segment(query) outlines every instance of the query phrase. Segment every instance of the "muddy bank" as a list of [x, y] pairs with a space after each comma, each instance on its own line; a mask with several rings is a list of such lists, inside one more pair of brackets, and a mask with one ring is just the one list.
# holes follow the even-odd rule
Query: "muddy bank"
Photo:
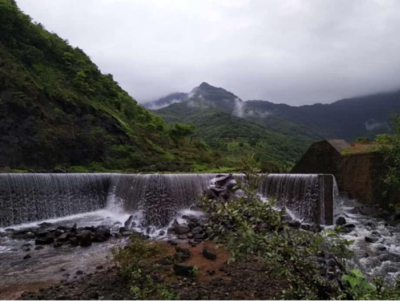
[[[193, 247], [185, 243], [174, 245], [158, 242], [167, 247], [162, 259], [157, 259], [151, 264], [157, 264], [158, 268], [152, 272], [151, 277], [166, 285], [170, 290], [178, 295], [180, 299], [279, 299], [282, 291], [288, 286], [285, 280], [276, 279], [270, 272], [268, 267], [255, 260], [249, 260], [239, 263], [227, 263], [230, 256], [226, 250], [216, 248], [210, 241]], [[91, 274], [86, 274], [76, 279], [60, 282], [43, 289], [38, 289], [23, 293], [21, 299], [28, 299], [131, 299], [129, 288], [122, 276], [118, 266], [98, 270]], [[176, 265], [164, 259], [171, 258], [183, 249], [190, 252], [190, 257], [177, 265], [196, 267], [196, 274], [191, 276], [183, 274], [176, 269]], [[208, 248], [215, 257], [204, 254], [204, 248]], [[142, 268], [147, 271], [146, 267]]]

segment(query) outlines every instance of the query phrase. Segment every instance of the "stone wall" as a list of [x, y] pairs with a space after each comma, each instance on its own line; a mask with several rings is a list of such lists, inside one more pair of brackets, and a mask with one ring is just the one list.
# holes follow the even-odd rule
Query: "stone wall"
[[337, 180], [341, 191], [345, 191], [349, 193], [351, 197], [366, 203], [380, 203], [384, 206], [384, 199], [382, 195], [382, 187], [381, 178], [386, 174], [386, 169], [382, 162], [383, 162], [381, 155], [376, 152], [372, 152], [368, 153], [364, 153], [347, 155], [342, 156], [340, 167], [340, 171]]

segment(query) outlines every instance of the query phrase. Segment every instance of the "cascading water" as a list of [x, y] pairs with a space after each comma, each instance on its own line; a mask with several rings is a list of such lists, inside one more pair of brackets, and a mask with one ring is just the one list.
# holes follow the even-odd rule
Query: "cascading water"
[[114, 181], [115, 189], [114, 194], [115, 202], [126, 211], [131, 212], [137, 210], [141, 210], [143, 215], [142, 220], [143, 226], [150, 226], [163, 227], [167, 225], [176, 214], [178, 210], [190, 207], [202, 192], [209, 187], [210, 180], [216, 175], [210, 174], [148, 174], [146, 175], [119, 175], [115, 176]]
[[[143, 227], [152, 226], [158, 228], [167, 226], [176, 216], [178, 211], [189, 208], [203, 191], [213, 185], [212, 180], [217, 175], [213, 174], [0, 174], [0, 227], [72, 215], [106, 208], [111, 211], [117, 211], [126, 214], [140, 213], [140, 222]], [[334, 189], [326, 183], [326, 176], [317, 175], [270, 174], [261, 182], [260, 193], [267, 197], [273, 197], [277, 199], [277, 205], [290, 209], [305, 222], [320, 222], [325, 223], [329, 217], [329, 204], [326, 200]], [[235, 178], [243, 180], [243, 174], [236, 174]]]
[[264, 197], [276, 199], [278, 207], [287, 208], [305, 223], [312, 223], [331, 224], [333, 219], [333, 208], [334, 192], [333, 183], [335, 182], [334, 177], [329, 175], [307, 174], [270, 174], [262, 180], [259, 191]]
[[4, 227], [12, 225], [24, 223], [92, 211], [102, 208], [106, 205], [108, 191], [110, 186], [109, 175], [105, 174], [0, 174], [0, 227]]

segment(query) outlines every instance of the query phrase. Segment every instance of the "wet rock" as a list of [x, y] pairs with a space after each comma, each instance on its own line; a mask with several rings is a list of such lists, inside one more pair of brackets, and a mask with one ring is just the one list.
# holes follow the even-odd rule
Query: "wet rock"
[[190, 230], [190, 229], [187, 225], [181, 224], [183, 225], [178, 225], [174, 227], [174, 232], [179, 235], [180, 234], [187, 234]]
[[182, 235], [178, 235], [178, 239], [185, 240], [183, 239], [187, 239], [187, 235], [185, 234], [180, 234]]
[[296, 228], [296, 229], [300, 228], [301, 224], [300, 222], [296, 220], [293, 220], [288, 222], [289, 227]]
[[94, 241], [99, 242], [103, 242], [105, 241], [111, 236], [110, 229], [103, 226], [99, 226], [95, 231], [94, 237]]
[[42, 230], [38, 232], [37, 232], [36, 236], [39, 237], [44, 237], [48, 235], [49, 233], [50, 232], [46, 230]]
[[213, 191], [214, 190], [208, 189], [204, 191], [204, 194], [206, 198], [210, 200], [211, 199], [215, 199], [219, 196]]
[[54, 248], [58, 248], [62, 246], [64, 244], [62, 242], [58, 241], [56, 241], [53, 245]]
[[40, 250], [44, 248], [45, 247], [38, 245], [40, 246], [37, 246], [33, 249], [36, 250]]
[[44, 222], [37, 225], [41, 228], [47, 228], [52, 226], [53, 224], [52, 223]]
[[343, 225], [343, 229], [344, 228], [350, 232], [354, 230], [356, 227], [354, 224], [348, 223], [350, 224], [347, 224]]
[[130, 215], [128, 219], [125, 221], [124, 226], [124, 227], [129, 229], [131, 226], [133, 219], [133, 215]]
[[76, 272], [76, 275], [82, 275], [85, 273], [83, 271], [79, 270]]
[[196, 227], [194, 228], [190, 231], [192, 234], [196, 234], [201, 232], [202, 230], [202, 228], [200, 227]]
[[162, 229], [159, 233], [159, 236], [161, 236], [165, 235], [165, 231], [163, 230]]
[[77, 237], [71, 237], [69, 240], [70, 244], [73, 246], [77, 246], [79, 245], [79, 241]]
[[346, 224], [346, 219], [344, 217], [340, 216], [341, 217], [337, 218], [336, 223], [335, 221], [336, 225], [337, 225], [341, 226]]
[[68, 233], [64, 233], [60, 235], [60, 237], [59, 235], [57, 239], [58, 241], [62, 241], [63, 242], [68, 240], [70, 234]]
[[192, 239], [194, 236], [194, 234], [192, 233], [188, 233], [187, 236], [188, 239]]
[[366, 242], [370, 243], [374, 243], [378, 241], [379, 239], [376, 237], [366, 236], [365, 239]]
[[301, 229], [308, 231], [310, 231], [311, 227], [309, 224], [302, 224], [301, 227]]
[[9, 228], [5, 229], [5, 232], [12, 232], [16, 231], [12, 228]]
[[371, 234], [377, 237], [381, 237], [381, 234], [377, 231], [372, 231]]
[[83, 230], [80, 234], [81, 238], [80, 245], [82, 247], [88, 247], [92, 245], [92, 242], [91, 231], [87, 230]]
[[50, 236], [46, 236], [44, 237], [40, 237], [35, 240], [35, 244], [37, 245], [41, 245], [50, 244], [54, 242], [54, 237]]
[[132, 235], [132, 232], [130, 231], [125, 231], [120, 234], [125, 237]]
[[202, 253], [204, 257], [210, 260], [215, 260], [217, 256], [216, 254], [216, 250], [214, 248], [208, 247], [207, 246], [203, 248], [203, 252]]
[[23, 257], [24, 260], [29, 259], [32, 257], [30, 254], [28, 254]]
[[215, 185], [222, 186], [223, 186], [229, 182], [229, 181], [234, 180], [234, 178], [232, 174], [228, 174], [230, 175], [217, 175], [216, 178]]
[[25, 238], [28, 239], [34, 239], [36, 237], [35, 233], [31, 232], [27, 232], [25, 235]]
[[76, 223], [71, 227], [70, 232], [75, 233], [77, 232], [77, 224]]
[[102, 267], [104, 266], [100, 265], [95, 268], [98, 270], [100, 270], [104, 268]]
[[363, 257], [366, 258], [370, 257], [368, 256], [370, 255], [366, 252]]
[[381, 245], [377, 247], [377, 250], [380, 251], [385, 251], [387, 248], [385, 246]]
[[176, 275], [181, 276], [190, 277], [188, 276], [193, 276], [194, 272], [194, 267], [195, 266], [186, 264], [180, 263], [175, 263], [173, 267], [173, 269]]

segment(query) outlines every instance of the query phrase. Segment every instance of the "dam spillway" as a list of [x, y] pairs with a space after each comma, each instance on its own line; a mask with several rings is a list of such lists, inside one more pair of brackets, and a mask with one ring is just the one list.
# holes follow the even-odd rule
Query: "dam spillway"
[[[201, 193], [210, 186], [210, 182], [217, 174], [103, 174], [99, 173], [87, 174], [35, 174], [0, 174], [0, 228], [15, 225], [93, 211], [105, 208], [112, 203], [125, 212], [129, 213], [140, 210], [143, 215], [143, 226], [164, 227], [174, 218], [179, 210], [189, 208], [196, 200]], [[334, 203], [334, 177], [330, 175], [307, 175], [271, 174], [262, 179], [259, 190], [260, 194], [268, 198], [272, 197], [277, 199], [277, 206], [287, 208], [294, 212], [306, 222], [331, 224], [333, 219]], [[242, 179], [243, 175], [236, 174], [235, 178]]]

